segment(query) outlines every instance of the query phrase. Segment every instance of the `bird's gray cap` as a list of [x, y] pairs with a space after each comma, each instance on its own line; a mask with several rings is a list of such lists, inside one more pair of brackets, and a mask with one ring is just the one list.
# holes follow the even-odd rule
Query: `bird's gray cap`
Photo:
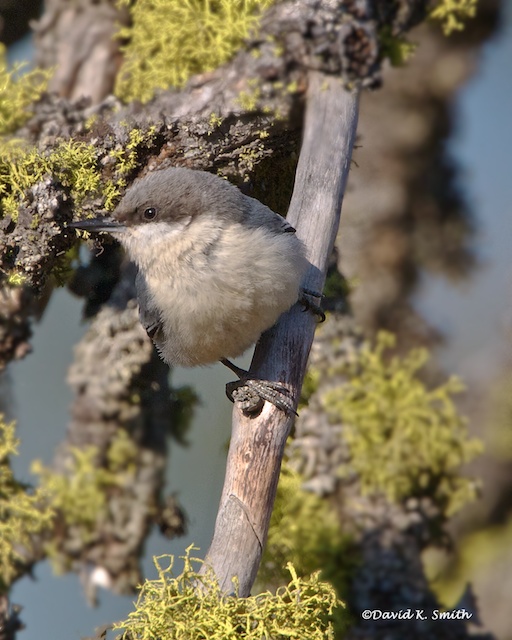
[[133, 182], [111, 216], [102, 217], [69, 224], [68, 226], [91, 231], [105, 231], [113, 233], [153, 221], [167, 222], [171, 223], [186, 219], [191, 220], [206, 213], [231, 222], [244, 222], [251, 226], [265, 224], [278, 227], [284, 223], [282, 219], [256, 200], [245, 195], [228, 181], [208, 172], [174, 167], [150, 172]]
[[169, 168], [152, 172], [136, 180], [130, 187], [114, 212], [114, 218], [128, 227], [147, 222], [146, 213], [150, 212], [150, 219], [162, 221], [178, 221], [185, 218], [194, 218], [207, 211], [215, 215], [223, 216], [243, 215], [244, 196], [238, 189], [225, 180], [209, 173], [185, 168]]

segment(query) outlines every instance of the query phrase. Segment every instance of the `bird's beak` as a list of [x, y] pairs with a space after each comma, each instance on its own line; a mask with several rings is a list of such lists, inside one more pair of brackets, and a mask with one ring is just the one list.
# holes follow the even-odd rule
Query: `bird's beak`
[[126, 227], [123, 224], [107, 216], [100, 216], [100, 217], [73, 222], [67, 224], [67, 228], [73, 228], [93, 232], [106, 232], [113, 233], [125, 231]]

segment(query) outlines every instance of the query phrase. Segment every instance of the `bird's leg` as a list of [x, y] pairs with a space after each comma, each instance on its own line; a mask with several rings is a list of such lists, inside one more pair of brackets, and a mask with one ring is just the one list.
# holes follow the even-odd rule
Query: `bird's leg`
[[[232, 402], [236, 402], [244, 412], [252, 413], [261, 410], [264, 401], [268, 401], [284, 412], [296, 414], [293, 401], [289, 389], [277, 383], [250, 377], [249, 373], [226, 359], [221, 359], [221, 362], [238, 376], [240, 380], [226, 384], [226, 395]], [[325, 321], [325, 314], [319, 305], [312, 301], [311, 298], [322, 299], [322, 294], [302, 287], [299, 297], [298, 302], [304, 306], [304, 311], [309, 311], [319, 318], [319, 322]]]
[[325, 314], [321, 307], [310, 299], [315, 298], [321, 299], [323, 295], [319, 293], [305, 288], [301, 288], [299, 296], [298, 301], [304, 307], [303, 311], [309, 311], [315, 315], [320, 323], [324, 322], [326, 318]]
[[239, 377], [238, 381], [228, 383], [226, 386], [226, 395], [232, 402], [236, 402], [244, 412], [253, 413], [261, 409], [264, 401], [268, 401], [284, 412], [296, 414], [293, 401], [289, 390], [285, 387], [275, 382], [251, 378], [248, 372], [226, 359], [221, 359], [221, 363], [227, 367]]

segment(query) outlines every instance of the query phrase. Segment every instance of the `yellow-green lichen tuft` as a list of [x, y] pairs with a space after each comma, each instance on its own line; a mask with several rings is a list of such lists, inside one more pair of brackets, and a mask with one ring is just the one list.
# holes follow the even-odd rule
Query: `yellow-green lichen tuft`
[[189, 555], [196, 549], [191, 545], [182, 557], [185, 569], [175, 579], [172, 575], [173, 556], [161, 556], [154, 559], [159, 578], [155, 580], [147, 580], [142, 586], [135, 609], [126, 620], [116, 624], [114, 628], [125, 630], [120, 638], [134, 640], [152, 640], [159, 637], [168, 640], [259, 640], [263, 639], [328, 640], [334, 638], [330, 619], [335, 608], [341, 605], [332, 587], [320, 581], [318, 572], [307, 578], [299, 578], [292, 564], [287, 565], [292, 578], [288, 585], [278, 588], [275, 595], [269, 592], [245, 598], [224, 595], [211, 571], [201, 575], [199, 571], [202, 561]]
[[128, 131], [128, 141], [126, 145], [123, 149], [113, 151], [108, 155], [116, 160], [116, 169], [118, 173], [125, 175], [134, 170], [138, 164], [138, 153], [141, 148], [149, 146], [152, 142], [156, 134], [156, 128], [154, 125], [145, 130], [134, 128]]
[[[153, 97], [155, 90], [183, 86], [192, 75], [214, 69], [228, 61], [240, 47], [243, 41], [257, 24], [258, 14], [272, 4], [272, 0], [172, 0], [140, 0], [130, 6], [132, 25], [121, 29], [118, 37], [128, 40], [123, 49], [125, 58], [116, 85], [116, 95], [127, 102], [136, 99], [146, 102]], [[128, 4], [126, 0], [118, 0], [122, 4]]]
[[403, 37], [392, 35], [390, 27], [384, 27], [381, 31], [379, 35], [381, 47], [381, 53], [383, 57], [389, 59], [390, 63], [396, 67], [402, 66], [408, 62], [413, 55], [417, 47], [418, 46]]
[[449, 35], [455, 31], [460, 31], [464, 29], [466, 21], [475, 17], [477, 9], [477, 0], [440, 0], [430, 12], [430, 18], [440, 22], [445, 35]]
[[96, 194], [100, 190], [101, 182], [101, 173], [98, 164], [96, 148], [83, 142], [67, 141], [60, 143], [55, 149], [48, 153], [42, 153], [35, 148], [25, 149], [19, 147], [4, 155], [0, 162], [0, 191], [2, 214], [11, 216], [13, 220], [17, 219], [20, 198], [24, 196], [27, 189], [41, 181], [47, 176], [51, 176], [70, 189], [71, 195], [78, 205], [88, 196]]
[[41, 94], [45, 91], [48, 82], [49, 72], [36, 69], [30, 72], [21, 74], [23, 65], [17, 65], [9, 69], [6, 58], [4, 45], [0, 43], [0, 136], [13, 132], [19, 127], [32, 115], [30, 105], [40, 98]]
[[453, 378], [433, 389], [428, 389], [417, 374], [428, 358], [426, 349], [415, 349], [402, 359], [398, 357], [388, 358], [386, 352], [396, 344], [393, 335], [381, 332], [373, 349], [367, 343], [362, 349], [357, 361], [346, 366], [343, 372], [349, 377], [346, 384], [324, 394], [322, 400], [325, 409], [333, 421], [342, 420], [345, 426], [345, 436], [351, 453], [351, 466], [358, 473], [364, 493], [383, 492], [394, 502], [411, 497], [431, 496], [446, 516], [450, 516], [468, 501], [475, 497], [476, 489], [474, 481], [460, 475], [460, 466], [469, 461], [482, 451], [482, 442], [468, 437], [466, 421], [458, 412], [451, 397], [463, 389], [459, 379]]
[[222, 124], [222, 118], [217, 114], [213, 112], [210, 116], [209, 119], [209, 125], [212, 129], [212, 130], [216, 128]]
[[32, 472], [40, 477], [41, 484], [50, 496], [53, 507], [61, 514], [67, 524], [79, 527], [85, 536], [93, 532], [97, 519], [104, 513], [106, 506], [105, 489], [112, 484], [111, 475], [104, 469], [98, 469], [95, 462], [97, 455], [97, 449], [92, 446], [83, 450], [76, 448], [71, 449], [71, 455], [67, 463], [67, 475], [61, 474], [43, 466], [39, 460], [34, 461], [31, 468]]
[[32, 547], [32, 536], [39, 534], [50, 525], [54, 513], [47, 505], [45, 492], [41, 489], [33, 490], [29, 487], [18, 482], [14, 479], [9, 460], [10, 456], [17, 455], [19, 442], [15, 437], [15, 431], [14, 424], [6, 424], [0, 415], [0, 595], [5, 593], [13, 580], [19, 574], [18, 565], [23, 562], [24, 555], [23, 550]]
[[126, 185], [126, 176], [140, 165], [139, 155], [141, 150], [150, 147], [156, 135], [156, 129], [154, 125], [145, 130], [135, 128], [131, 129], [128, 134], [128, 142], [125, 147], [113, 150], [109, 154], [109, 158], [114, 160], [114, 166], [117, 178], [113, 180], [108, 180], [103, 184], [104, 207], [108, 210], [112, 210], [117, 202], [119, 198], [121, 191]]
[[261, 90], [257, 87], [252, 87], [248, 90], [241, 90], [237, 97], [236, 101], [240, 106], [242, 110], [248, 112], [257, 110], [260, 98], [261, 98]]
[[41, 485], [50, 497], [52, 506], [67, 525], [80, 529], [82, 539], [86, 541], [95, 531], [98, 520], [107, 517], [107, 495], [109, 490], [116, 487], [129, 486], [133, 483], [136, 467], [137, 448], [124, 430], [119, 429], [107, 452], [107, 467], [102, 467], [97, 464], [98, 448], [93, 445], [83, 449], [74, 447], [70, 449], [65, 474], [58, 473], [51, 469], [44, 467], [38, 459], [32, 463], [32, 472], [40, 477]]
[[17, 271], [11, 271], [8, 275], [7, 280], [7, 284], [11, 287], [20, 287], [26, 284], [28, 280], [27, 276]]
[[[21, 142], [0, 145], [2, 156], [0, 160], [0, 183], [1, 215], [8, 215], [16, 222], [19, 204], [28, 189], [45, 178], [50, 177], [68, 188], [75, 207], [79, 207], [89, 198], [102, 198], [102, 207], [108, 210], [113, 209], [126, 183], [125, 176], [138, 167], [140, 150], [150, 146], [155, 136], [155, 126], [146, 130], [135, 128], [128, 131], [128, 140], [125, 146], [110, 151], [107, 158], [103, 157], [102, 152], [93, 145], [82, 141], [68, 140], [59, 142], [55, 148], [43, 153], [35, 147], [25, 148]], [[103, 166], [109, 166], [109, 176], [103, 176]], [[38, 221], [34, 219], [34, 228]]]

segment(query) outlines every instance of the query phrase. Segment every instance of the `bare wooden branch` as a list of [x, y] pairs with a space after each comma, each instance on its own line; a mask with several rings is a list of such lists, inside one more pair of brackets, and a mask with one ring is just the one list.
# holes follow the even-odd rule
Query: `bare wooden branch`
[[[235, 406], [233, 416], [233, 427], [224, 485], [213, 539], [205, 561], [212, 567], [223, 589], [229, 593], [233, 591], [233, 577], [238, 579], [238, 596], [245, 597], [249, 594], [257, 572], [266, 538], [277, 486], [284, 447], [294, 419], [267, 403], [258, 417], [247, 417]], [[304, 136], [288, 218], [307, 247], [310, 266], [304, 285], [309, 289], [321, 291], [324, 283], [327, 261], [333, 246], [339, 223], [341, 207], [357, 125], [358, 93], [345, 90], [339, 79], [316, 72], [310, 72]], [[303, 313], [299, 305], [295, 305], [258, 343], [250, 370], [255, 377], [276, 381], [287, 386], [298, 401], [315, 327], [315, 320], [311, 314]]]

